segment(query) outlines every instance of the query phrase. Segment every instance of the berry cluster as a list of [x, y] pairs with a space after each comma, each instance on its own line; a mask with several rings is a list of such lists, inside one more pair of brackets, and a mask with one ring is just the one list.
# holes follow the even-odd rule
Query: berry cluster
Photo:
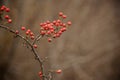
[[3, 15], [5, 17], [2, 19], [6, 19], [9, 24], [10, 22], [11, 24], [12, 20], [8, 14], [4, 15], [3, 14], [3, 12], [7, 12], [6, 13], [10, 12], [10, 8], [9, 8], [4, 5], [0, 7], [0, 14]]
[[23, 32], [24, 30], [27, 37], [27, 38], [31, 38], [29, 39], [34, 40], [35, 39], [34, 34], [30, 29], [26, 29], [26, 27], [22, 26], [21, 29]]
[[61, 36], [63, 32], [64, 32], [68, 29], [66, 28], [71, 25], [71, 21], [69, 21], [66, 23], [65, 24], [62, 20], [66, 18], [68, 16], [65, 15], [61, 12], [59, 12], [59, 18], [61, 18], [53, 21], [49, 21], [49, 20], [45, 22], [41, 23], [40, 24], [40, 33], [41, 35], [49, 37], [48, 38], [48, 42], [51, 42], [52, 40], [52, 38], [57, 38]]
[[[64, 12], [59, 12], [58, 17], [59, 15], [58, 19], [56, 19], [52, 21], [47, 20], [46, 22], [40, 23], [40, 32], [36, 37], [33, 31], [32, 33], [32, 30], [28, 29], [24, 26], [21, 26], [21, 32], [25, 34], [24, 35], [20, 35], [22, 34], [17, 30], [13, 30], [13, 29], [3, 25], [4, 24], [0, 24], [0, 27], [5, 29], [12, 33], [13, 33], [17, 36], [24, 40], [28, 46], [29, 47], [31, 47], [31, 51], [34, 53], [36, 61], [37, 59], [40, 64], [41, 71], [38, 73], [40, 78], [42, 79], [40, 80], [45, 80], [47, 79], [45, 79], [46, 77], [49, 78], [46, 80], [48, 80], [52, 80], [50, 79], [52, 76], [53, 75], [49, 75], [50, 72], [50, 74], [54, 73], [58, 73], [59, 74], [63, 71], [60, 69], [53, 71], [48, 71], [48, 73], [47, 75], [44, 71], [43, 69], [44, 67], [43, 68], [44, 63], [43, 65], [43, 60], [39, 58], [38, 54], [35, 48], [37, 48], [38, 47], [36, 43], [36, 41], [40, 40], [41, 38], [45, 36], [46, 38], [47, 36], [48, 42], [51, 42], [53, 38], [57, 38], [61, 36], [67, 29], [72, 23], [71, 22], [71, 21], [64, 22], [64, 18], [65, 19], [68, 17], [64, 14], [62, 13]], [[4, 5], [0, 7], [0, 18], [3, 22], [12, 23], [12, 20], [8, 14], [9, 11], [10, 13], [10, 9]], [[4, 13], [6, 14], [3, 14]]]

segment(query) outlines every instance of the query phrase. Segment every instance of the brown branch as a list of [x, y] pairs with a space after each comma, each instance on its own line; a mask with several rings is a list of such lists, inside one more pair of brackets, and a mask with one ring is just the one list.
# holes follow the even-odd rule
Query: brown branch
[[31, 48], [32, 51], [34, 55], [36, 60], [39, 62], [41, 71], [43, 73], [42, 80], [45, 80], [44, 72], [44, 68], [42, 59], [38, 56], [38, 54], [34, 48], [33, 46], [37, 40], [41, 38], [43, 36], [39, 35], [37, 36], [33, 42], [32, 44], [28, 39], [27, 39], [21, 35], [20, 34], [16, 34], [15, 30], [11, 29], [8, 27], [1, 24], [0, 23], [0, 27], [14, 34], [18, 37], [25, 41]]
[[34, 40], [32, 44], [33, 46], [36, 42], [36, 41], [40, 40], [43, 36], [40, 34], [38, 34]]

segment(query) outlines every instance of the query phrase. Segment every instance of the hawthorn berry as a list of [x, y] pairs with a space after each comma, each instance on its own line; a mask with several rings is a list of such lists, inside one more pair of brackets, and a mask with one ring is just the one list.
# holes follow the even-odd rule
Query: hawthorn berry
[[71, 21], [68, 21], [67, 24], [70, 25], [72, 24]]
[[62, 15], [62, 17], [64, 20], [67, 16], [66, 15]]
[[35, 37], [34, 36], [30, 36], [30, 37], [33, 41]]
[[8, 23], [12, 23], [12, 19], [8, 19]]
[[60, 74], [62, 71], [63, 70], [60, 69], [56, 70], [56, 73]]
[[45, 35], [46, 32], [44, 31], [40, 31], [41, 36], [42, 35]]
[[44, 75], [42, 73], [41, 70], [38, 74], [40, 78]]
[[17, 34], [19, 34], [19, 31], [17, 30], [14, 32]]
[[48, 42], [51, 42], [53, 40], [50, 38], [48, 38]]
[[30, 33], [32, 31], [29, 29], [26, 31]]
[[57, 22], [60, 23], [62, 21], [58, 19]]
[[23, 26], [21, 28], [21, 30], [25, 31], [23, 30], [27, 29]]
[[5, 9], [6, 12], [10, 12], [10, 9], [8, 8]]
[[10, 18], [9, 15], [5, 15], [4, 17], [5, 19], [9, 19]]
[[34, 33], [32, 32], [30, 32], [30, 36], [34, 36]]
[[26, 35], [29, 35], [29, 33], [30, 32], [26, 31]]
[[3, 5], [0, 9], [2, 11], [6, 9], [6, 6]]
[[60, 37], [60, 34], [58, 33], [57, 32], [56, 37]]
[[61, 25], [64, 27], [66, 27], [66, 24], [64, 23]]
[[49, 31], [47, 31], [47, 35], [50, 35], [52, 33]]
[[63, 12], [59, 12], [59, 16], [62, 16], [63, 14]]
[[53, 38], [56, 38], [57, 37], [55, 33], [53, 36]]
[[60, 31], [62, 32], [66, 31], [66, 27], [63, 27], [63, 29], [62, 27]]
[[32, 46], [35, 48], [37, 48], [37, 45], [35, 44]]

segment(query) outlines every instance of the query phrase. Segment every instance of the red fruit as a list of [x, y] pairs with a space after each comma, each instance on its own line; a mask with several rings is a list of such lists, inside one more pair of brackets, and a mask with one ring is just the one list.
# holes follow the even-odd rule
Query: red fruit
[[27, 29], [23, 26], [22, 25], [21, 30], [24, 30]]
[[63, 12], [59, 12], [59, 16], [62, 16], [63, 14]]
[[26, 35], [30, 34], [28, 33], [30, 32], [26, 31]]
[[19, 34], [19, 31], [17, 30], [14, 32], [17, 34]]
[[54, 29], [50, 29], [50, 32], [53, 33], [54, 31]]
[[62, 15], [62, 18], [66, 19], [64, 18], [68, 17], [66, 15]]
[[66, 27], [64, 27], [59, 30], [62, 32], [66, 31]]
[[33, 41], [35, 37], [34, 36], [30, 36]]
[[51, 22], [49, 20], [45, 22], [48, 24]]
[[57, 22], [60, 23], [62, 21], [58, 19]]
[[47, 31], [47, 34], [50, 35], [52, 33], [49, 31]]
[[40, 26], [43, 26], [43, 23], [40, 23]]
[[30, 33], [32, 31], [29, 29], [26, 31]]
[[60, 31], [57, 33], [61, 35], [62, 33], [62, 31]]
[[59, 23], [55, 23], [56, 28], [57, 27], [61, 25]]
[[30, 32], [30, 36], [33, 36], [35, 34], [32, 32]]
[[64, 23], [61, 25], [64, 27], [66, 27], [66, 24]]
[[56, 37], [60, 37], [60, 34], [58, 33], [57, 32]]
[[60, 74], [62, 71], [63, 70], [60, 69], [56, 70], [56, 73]]
[[38, 74], [40, 77], [41, 78], [43, 76], [41, 70]]
[[42, 75], [42, 74], [41, 70], [38, 74], [41, 75]]
[[9, 15], [4, 15], [6, 16], [3, 18], [8, 19], [10, 18]]
[[0, 9], [2, 11], [6, 9], [7, 8], [3, 5]]
[[10, 12], [10, 9], [8, 8], [6, 8], [6, 12]]
[[12, 23], [12, 20], [10, 19], [8, 19], [8, 23]]
[[54, 25], [56, 22], [56, 20], [54, 20], [53, 23]]
[[72, 24], [71, 21], [68, 21], [67, 24], [70, 25]]
[[42, 35], [45, 35], [46, 32], [44, 31], [40, 31], [41, 36]]
[[37, 45], [35, 44], [32, 46], [35, 48], [37, 48]]
[[51, 42], [53, 40], [50, 38], [48, 38], [48, 42]]

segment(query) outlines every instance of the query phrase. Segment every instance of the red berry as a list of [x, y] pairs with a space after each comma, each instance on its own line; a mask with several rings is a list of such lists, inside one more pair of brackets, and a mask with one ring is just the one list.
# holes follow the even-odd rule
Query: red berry
[[56, 22], [56, 20], [54, 20], [53, 23], [54, 25]]
[[38, 74], [41, 75], [42, 75], [42, 74], [41, 70]]
[[57, 22], [60, 23], [62, 21], [58, 19]]
[[42, 35], [45, 35], [46, 32], [44, 31], [40, 31], [41, 36]]
[[40, 77], [41, 78], [43, 76], [41, 70], [38, 74]]
[[59, 34], [61, 35], [62, 33], [61, 29], [58, 33]]
[[62, 16], [63, 14], [63, 12], [59, 12], [59, 16]]
[[17, 34], [19, 34], [19, 31], [17, 30], [14, 32]]
[[7, 8], [3, 5], [0, 9], [2, 11], [6, 9]]
[[70, 25], [72, 24], [71, 21], [68, 21], [67, 24]]
[[53, 38], [56, 38], [57, 37], [55, 33], [53, 36]]
[[56, 28], [57, 27], [61, 25], [59, 23], [55, 23]]
[[66, 27], [66, 24], [64, 23], [61, 25], [64, 27]]
[[48, 24], [51, 22], [49, 20], [45, 22]]
[[23, 26], [22, 25], [21, 30], [24, 30], [27, 29]]
[[54, 29], [50, 29], [50, 32], [53, 33], [54, 31]]
[[35, 48], [37, 48], [37, 45], [35, 44], [32, 46]]
[[49, 31], [47, 31], [47, 34], [50, 35], [52, 33]]
[[66, 31], [66, 27], [64, 27], [59, 30], [62, 32]]
[[63, 70], [60, 69], [56, 70], [56, 73], [60, 74], [62, 71]]
[[8, 19], [8, 23], [12, 23], [12, 20], [10, 19]]
[[10, 12], [10, 9], [8, 8], [6, 8], [6, 12]]
[[30, 33], [32, 31], [29, 29], [26, 31]]
[[53, 40], [50, 38], [48, 38], [48, 42], [51, 42]]
[[32, 32], [30, 32], [30, 36], [33, 36], [35, 34]]
[[56, 37], [60, 37], [60, 34], [58, 33], [57, 32]]
[[9, 15], [5, 15], [5, 19], [9, 19], [10, 18]]
[[26, 31], [26, 35], [30, 34], [28, 33], [30, 32]]
[[64, 18], [68, 17], [66, 15], [62, 15], [62, 18], [66, 19]]
[[34, 36], [30, 36], [33, 41], [35, 37]]

